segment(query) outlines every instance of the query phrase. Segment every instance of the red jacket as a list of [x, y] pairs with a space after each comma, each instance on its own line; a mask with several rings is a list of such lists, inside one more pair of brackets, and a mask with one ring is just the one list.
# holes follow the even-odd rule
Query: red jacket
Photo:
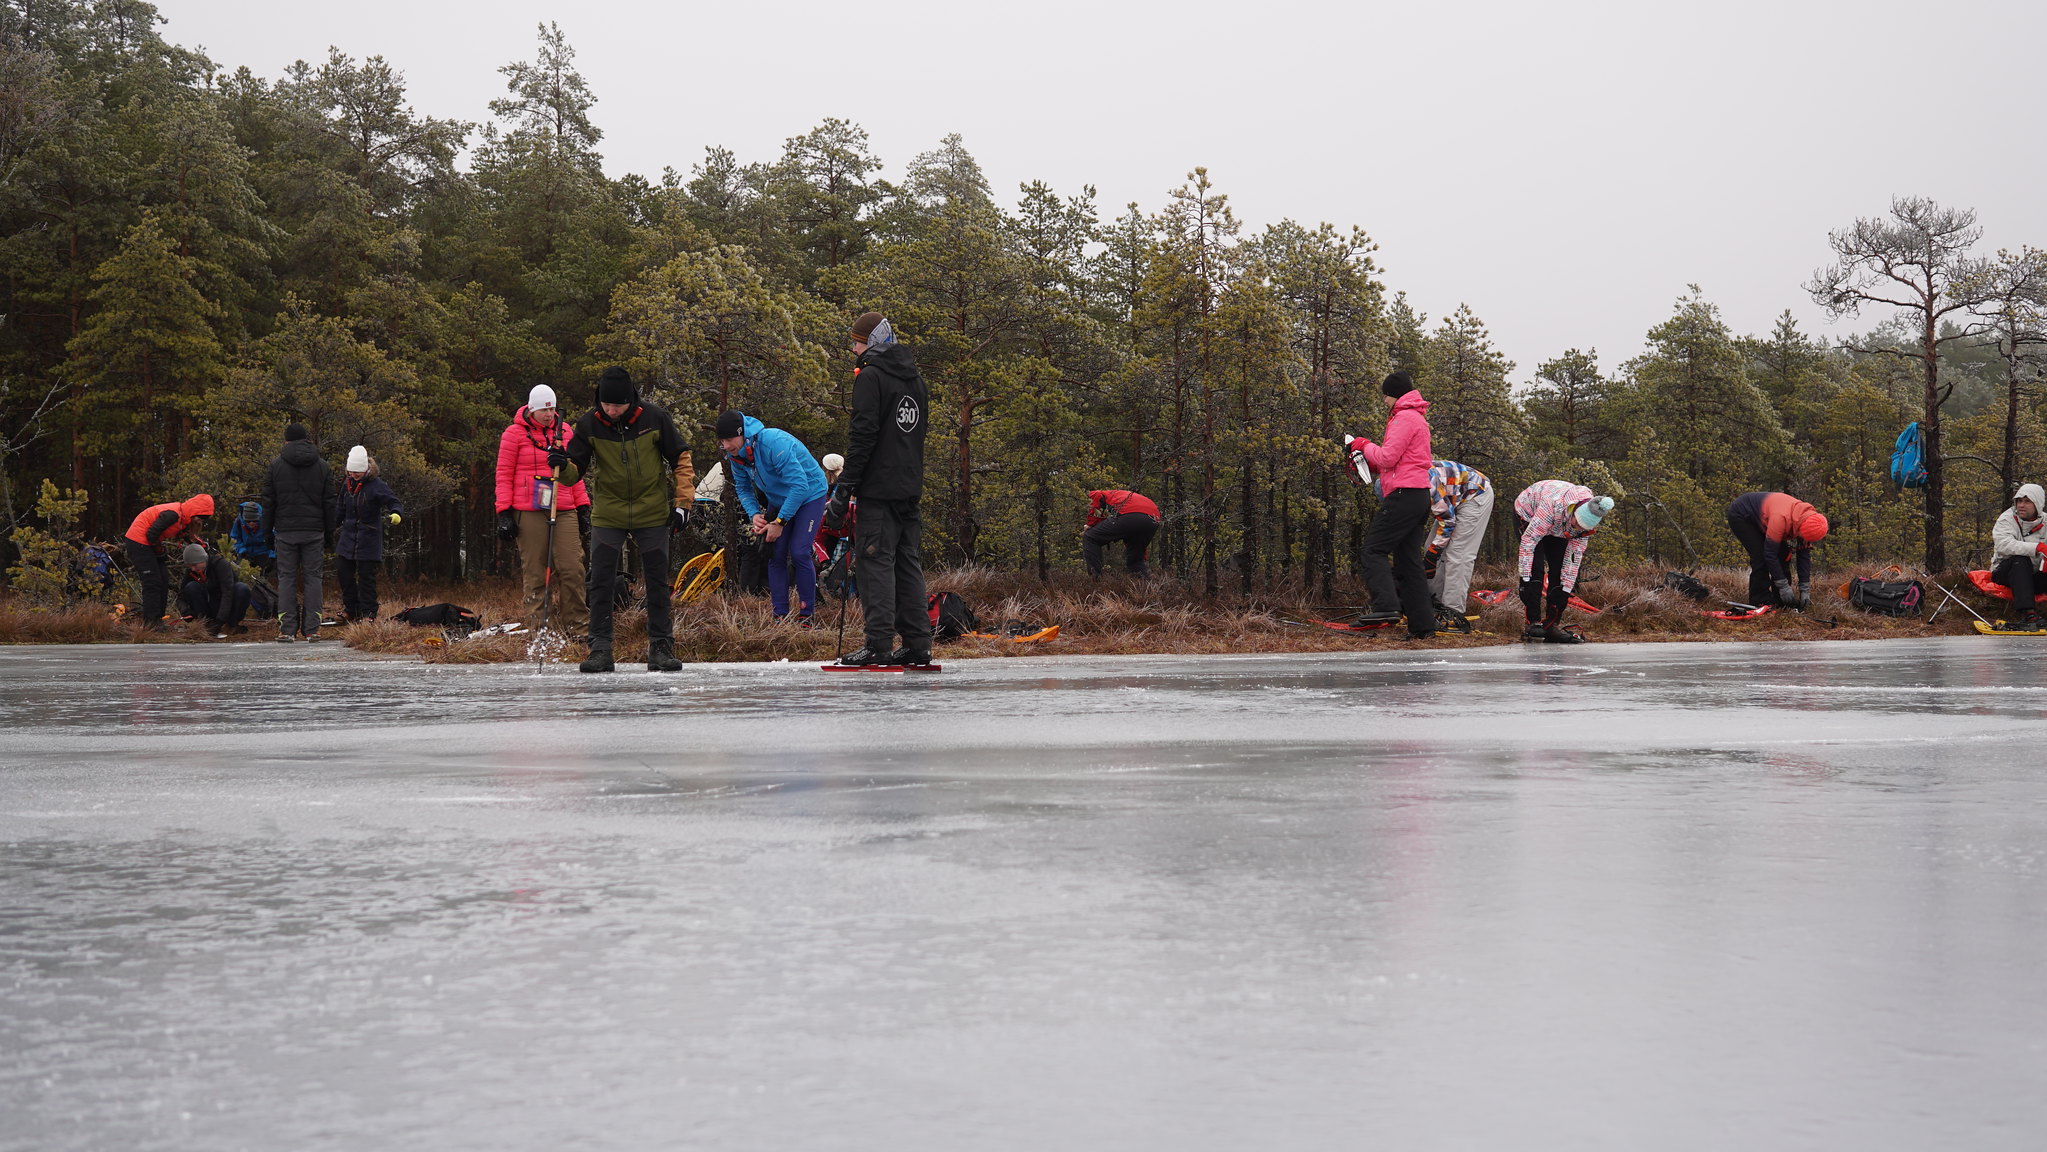
[[1363, 437], [1354, 438], [1351, 446], [1364, 455], [1380, 481], [1383, 492], [1409, 488], [1429, 488], [1432, 459], [1430, 428], [1426, 419], [1428, 403], [1417, 390], [1410, 390], [1396, 399], [1387, 426], [1383, 445], [1377, 445]]
[[137, 516], [126, 533], [126, 539], [145, 546], [156, 545], [185, 533], [198, 516], [211, 516], [214, 512], [214, 503], [210, 495], [201, 493], [179, 503], [168, 503], [151, 506]]
[[1127, 490], [1100, 490], [1089, 492], [1090, 508], [1085, 524], [1090, 527], [1110, 517], [1130, 513], [1136, 513], [1149, 516], [1156, 520], [1160, 519], [1159, 511], [1155, 503], [1141, 494]]
[[[497, 460], [495, 510], [537, 510], [533, 496], [534, 480], [550, 477], [546, 451], [550, 440], [564, 448], [574, 437], [574, 430], [558, 412], [555, 425], [549, 429], [542, 429], [532, 421], [526, 408], [522, 406], [502, 435]], [[557, 510], [566, 511], [590, 504], [584, 483], [580, 481], [559, 488], [556, 504]]]

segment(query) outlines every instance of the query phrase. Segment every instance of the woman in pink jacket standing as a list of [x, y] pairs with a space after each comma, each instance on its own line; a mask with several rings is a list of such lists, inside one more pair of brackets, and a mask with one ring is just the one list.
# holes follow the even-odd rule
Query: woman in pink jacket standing
[[[1386, 376], [1381, 389], [1393, 405], [1382, 445], [1359, 436], [1349, 444], [1352, 451], [1362, 455], [1379, 477], [1380, 497], [1378, 508], [1363, 542], [1364, 574], [1371, 596], [1370, 608], [1361, 618], [1362, 623], [1389, 623], [1405, 615], [1408, 639], [1426, 639], [1435, 635], [1435, 618], [1422, 555], [1433, 524], [1430, 495], [1431, 431], [1426, 416], [1428, 405], [1404, 370]], [[1390, 569], [1379, 557], [1390, 557]]]
[[[584, 484], [558, 485], [548, 465], [549, 448], [565, 448], [574, 431], [558, 414], [556, 393], [545, 384], [532, 388], [527, 405], [519, 409], [501, 437], [496, 470], [497, 533], [502, 540], [517, 540], [521, 555], [525, 621], [537, 627], [546, 592], [550, 559], [553, 567], [553, 584], [560, 594], [560, 611], [549, 613], [551, 628], [557, 622], [564, 635], [573, 640], [586, 635], [589, 623], [584, 582], [584, 556], [576, 511], [589, 505]], [[548, 500], [553, 499], [557, 513], [552, 525], [553, 539], [550, 550]]]

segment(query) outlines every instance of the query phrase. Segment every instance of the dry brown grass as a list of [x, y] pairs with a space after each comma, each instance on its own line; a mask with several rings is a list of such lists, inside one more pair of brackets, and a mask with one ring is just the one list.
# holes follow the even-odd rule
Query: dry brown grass
[[[1362, 636], [1338, 633], [1306, 623], [1340, 614], [1367, 599], [1353, 583], [1340, 584], [1336, 607], [1297, 588], [1275, 588], [1249, 600], [1224, 596], [1213, 603], [1170, 577], [1137, 582], [1115, 573], [1097, 581], [1066, 572], [1043, 584], [1026, 575], [967, 567], [933, 574], [930, 590], [959, 592], [975, 609], [985, 631], [998, 632], [1012, 622], [1038, 627], [1057, 623], [1062, 633], [1048, 644], [969, 638], [939, 646], [939, 658], [1090, 654], [1305, 652], [1412, 647], [1398, 627]], [[1818, 590], [1808, 619], [1787, 612], [1740, 623], [1705, 618], [1699, 611], [1744, 596], [1746, 570], [1711, 567], [1696, 574], [1714, 590], [1716, 599], [1702, 606], [1660, 587], [1663, 568], [1588, 569], [1580, 594], [1604, 613], [1567, 612], [1593, 642], [1869, 639], [1968, 633], [1970, 616], [1951, 607], [1936, 624], [1868, 615], [1845, 604], [1835, 590], [1848, 574], [1834, 572]], [[807, 630], [773, 622], [766, 599], [738, 595], [676, 609], [676, 655], [684, 661], [828, 661], [838, 653], [838, 603], [828, 599], [819, 607], [820, 628]], [[165, 632], [151, 633], [93, 607], [47, 612], [0, 598], [0, 643], [126, 643], [211, 642], [198, 628], [173, 622]], [[387, 619], [323, 632], [359, 650], [442, 663], [504, 663], [530, 659], [528, 635], [456, 640]], [[507, 581], [460, 586], [397, 585], [383, 595], [385, 611], [449, 600], [473, 609], [490, 625], [520, 617], [518, 590]], [[1519, 601], [1511, 598], [1500, 606], [1471, 605], [1481, 617], [1476, 635], [1439, 634], [1430, 648], [1465, 648], [1518, 641], [1523, 622]], [[633, 608], [615, 619], [619, 664], [645, 661], [645, 615]], [[1514, 587], [1512, 571], [1487, 565], [1474, 580], [1475, 589]], [[848, 611], [844, 648], [860, 645], [859, 604]], [[579, 637], [553, 656], [575, 662], [585, 653]], [[267, 622], [256, 622], [240, 640], [270, 640]], [[1966, 594], [1980, 612], [1997, 618], [1981, 596]], [[1812, 618], [1837, 618], [1838, 627], [1824, 627]]]

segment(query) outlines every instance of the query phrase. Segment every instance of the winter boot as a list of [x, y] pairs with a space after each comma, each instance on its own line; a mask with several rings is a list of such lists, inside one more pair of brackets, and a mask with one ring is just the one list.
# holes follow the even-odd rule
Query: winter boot
[[929, 666], [932, 662], [930, 650], [915, 650], [907, 648], [898, 648], [891, 654], [891, 663], [914, 667], [921, 666]]
[[649, 672], [676, 672], [681, 670], [683, 664], [673, 656], [672, 641], [664, 639], [656, 640], [649, 639], [647, 666]]
[[855, 667], [872, 666], [893, 666], [900, 663], [894, 655], [868, 647], [838, 657], [837, 663], [841, 666]]
[[1375, 608], [1370, 608], [1359, 616], [1356, 621], [1359, 625], [1384, 624], [1395, 622], [1402, 618], [1402, 614], [1396, 610], [1386, 610]]
[[1562, 607], [1551, 608], [1545, 615], [1542, 630], [1542, 638], [1546, 643], [1565, 644], [1577, 644], [1585, 642], [1583, 637], [1574, 631], [1565, 629], [1561, 624]]
[[580, 671], [586, 673], [606, 673], [613, 672], [615, 668], [612, 647], [608, 644], [600, 646], [593, 644], [588, 654], [579, 666]]
[[1541, 641], [1546, 639], [1546, 629], [1542, 622], [1531, 617], [1526, 620], [1522, 637], [1523, 641]]

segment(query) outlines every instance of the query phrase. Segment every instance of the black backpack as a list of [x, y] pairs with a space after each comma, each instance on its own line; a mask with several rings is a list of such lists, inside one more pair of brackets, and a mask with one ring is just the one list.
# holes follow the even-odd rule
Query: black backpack
[[411, 607], [398, 612], [392, 619], [417, 627], [438, 627], [465, 635], [481, 628], [481, 618], [471, 610], [446, 602], [432, 605]]
[[1897, 617], [1915, 615], [1923, 604], [1924, 588], [1918, 581], [1888, 581], [1858, 577], [1849, 582], [1849, 603], [1855, 607], [1876, 614]]
[[927, 602], [935, 640], [942, 641], [956, 640], [966, 633], [978, 630], [979, 621], [963, 597], [951, 592], [931, 593]]

